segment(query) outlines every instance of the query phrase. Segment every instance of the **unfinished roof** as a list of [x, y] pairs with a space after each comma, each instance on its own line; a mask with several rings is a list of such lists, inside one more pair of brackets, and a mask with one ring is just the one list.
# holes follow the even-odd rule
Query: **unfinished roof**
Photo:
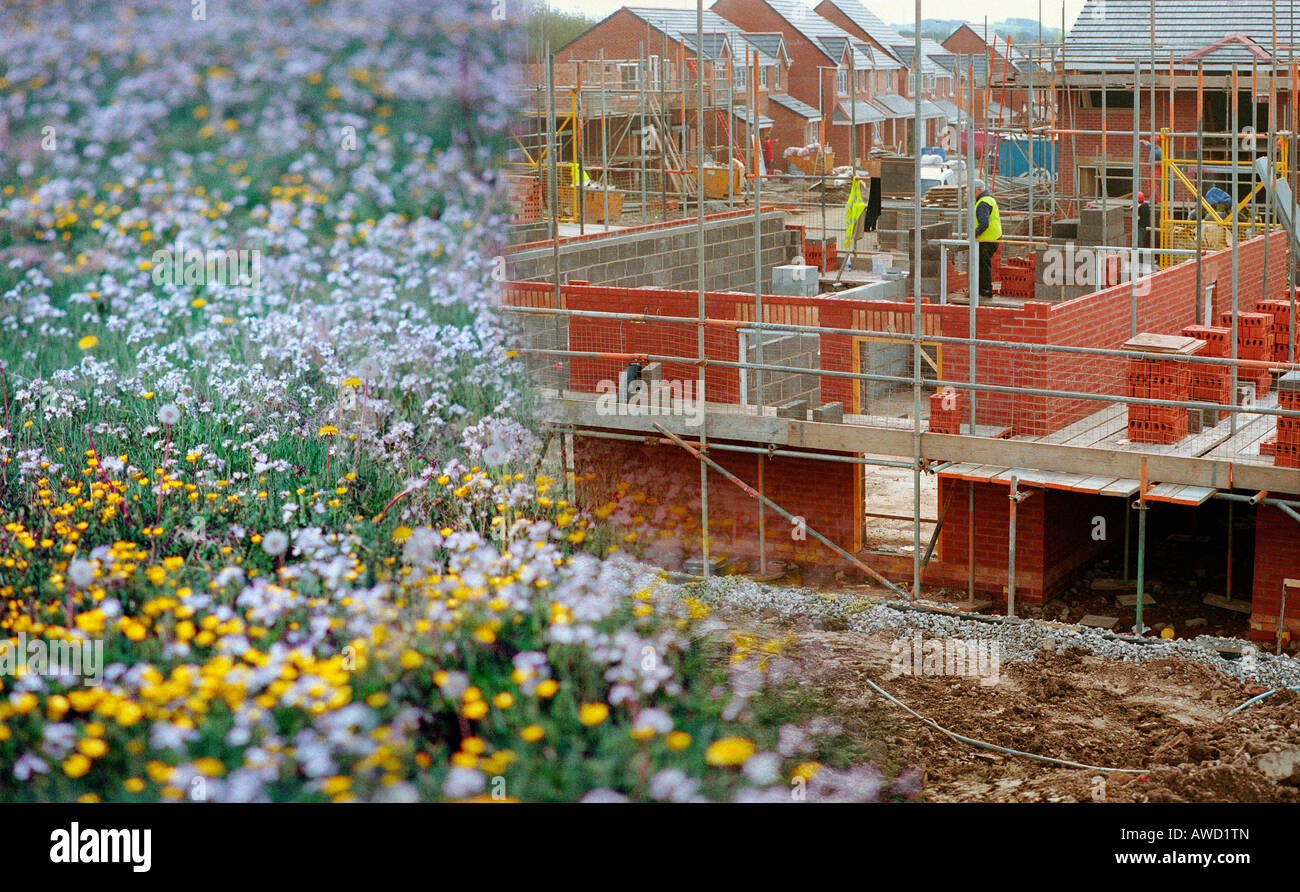
[[[1229, 68], [1234, 64], [1248, 66], [1257, 60], [1271, 58], [1276, 14], [1279, 48], [1290, 43], [1290, 19], [1300, 8], [1295, 0], [1232, 0], [1231, 4], [1216, 0], [1155, 0], [1154, 33], [1157, 66], [1167, 66], [1171, 50], [1177, 63], [1193, 67], [1202, 60], [1207, 70]], [[1066, 38], [1064, 56], [1066, 71], [1131, 71], [1134, 61], [1150, 62], [1152, 31], [1151, 0], [1088, 0]], [[1279, 57], [1286, 58], [1285, 52], [1279, 49]]]

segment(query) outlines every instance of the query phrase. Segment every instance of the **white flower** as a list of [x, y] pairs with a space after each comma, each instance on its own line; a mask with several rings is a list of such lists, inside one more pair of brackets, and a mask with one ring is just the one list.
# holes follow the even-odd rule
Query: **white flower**
[[284, 554], [287, 549], [289, 542], [288, 536], [285, 532], [278, 530], [272, 530], [264, 535], [261, 542], [261, 547], [266, 554], [273, 557], [278, 557]]
[[160, 407], [158, 414], [158, 420], [165, 425], [175, 425], [180, 419], [181, 415], [180, 410], [175, 404], [167, 403]]
[[745, 776], [755, 784], [764, 785], [772, 784], [779, 779], [781, 759], [777, 753], [771, 752], [762, 752], [755, 755], [746, 761], [742, 769]]
[[455, 766], [450, 769], [443, 785], [442, 791], [445, 796], [455, 799], [461, 799], [476, 795], [484, 791], [486, 784], [486, 779], [482, 772], [475, 769], [462, 766]]
[[68, 577], [77, 588], [85, 588], [93, 582], [95, 575], [94, 567], [86, 559], [78, 559], [71, 562], [68, 568]]

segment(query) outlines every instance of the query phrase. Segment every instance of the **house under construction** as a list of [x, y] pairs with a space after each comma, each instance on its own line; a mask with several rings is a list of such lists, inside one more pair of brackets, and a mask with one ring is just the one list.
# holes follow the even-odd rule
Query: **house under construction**
[[[560, 453], [583, 505], [627, 535], [621, 546], [684, 573], [833, 574], [918, 597], [1013, 613], [1105, 597], [1084, 621], [1147, 633], [1167, 625], [1177, 635], [1217, 630], [1287, 648], [1300, 631], [1300, 370], [1295, 361], [1297, 72], [1291, 23], [1298, 3], [1243, 0], [1225, 25], [1219, 3], [1090, 1], [1061, 44], [1006, 51], [1026, 63], [999, 75], [986, 55], [979, 103], [972, 59], [955, 52], [951, 159], [963, 159], [958, 183], [919, 191], [924, 152], [903, 161], [850, 140], [850, 166], [755, 165], [754, 132], [733, 127], [734, 57], [769, 63], [792, 83], [800, 53], [786, 33], [759, 50], [742, 24], [677, 20], [678, 65], [660, 66], [661, 102], [644, 105], [641, 58], [622, 100], [601, 97], [604, 163], [590, 165], [590, 113], [535, 127], [529, 157], [536, 186], [509, 253], [501, 308], [519, 320], [525, 355]], [[975, 177], [994, 183], [1007, 222], [990, 298], [979, 296], [968, 196]], [[1020, 89], [1035, 98], [1015, 120], [990, 120], [993, 92]], [[997, 153], [1020, 141], [1029, 146], [1029, 175], [1000, 178]], [[845, 205], [870, 183], [880, 203], [868, 228]], [[912, 94], [911, 147], [928, 143], [921, 96]], [[537, 106], [554, 118], [556, 78], [546, 71]], [[605, 211], [610, 194], [642, 212], [627, 218]], [[1151, 230], [1136, 226], [1140, 191], [1151, 205]], [[641, 149], [648, 125], [677, 142]], [[584, 68], [571, 97], [587, 97], [591, 79]], [[742, 156], [742, 166], [717, 160], [719, 146]], [[602, 91], [619, 68], [600, 61]], [[918, 72], [925, 46], [903, 55]], [[561, 180], [562, 156], [582, 166]], [[709, 183], [710, 162], [723, 169], [722, 184]]]

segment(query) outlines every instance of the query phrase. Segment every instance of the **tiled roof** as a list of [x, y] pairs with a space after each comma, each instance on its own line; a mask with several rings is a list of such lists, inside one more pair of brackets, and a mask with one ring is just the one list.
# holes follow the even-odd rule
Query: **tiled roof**
[[773, 102], [794, 113], [809, 120], [818, 120], [823, 116], [817, 109], [787, 94], [771, 94], [768, 98]]
[[[1193, 0], [1155, 0], [1154, 24], [1156, 60], [1167, 67], [1171, 50], [1176, 61], [1194, 67], [1198, 51], [1207, 69], [1225, 69], [1234, 63], [1249, 66], [1259, 55], [1250, 46], [1272, 55], [1274, 15], [1277, 21], [1279, 56], [1287, 58], [1282, 46], [1291, 44], [1290, 19], [1300, 8], [1296, 0]], [[1065, 70], [1099, 71], [1104, 70], [1131, 71], [1134, 60], [1148, 61], [1151, 53], [1152, 25], [1151, 0], [1088, 0], [1065, 40]], [[1245, 39], [1231, 39], [1237, 34]]]

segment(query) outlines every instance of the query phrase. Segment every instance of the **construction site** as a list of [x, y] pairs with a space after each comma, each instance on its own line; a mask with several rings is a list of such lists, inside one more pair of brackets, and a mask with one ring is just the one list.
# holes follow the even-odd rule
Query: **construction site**
[[[628, 548], [683, 580], [739, 575], [757, 584], [811, 586], [933, 606], [951, 616], [1014, 617], [1101, 630], [1116, 642], [1196, 641], [1220, 658], [1295, 653], [1300, 632], [1300, 366], [1296, 362], [1296, 157], [1300, 96], [1292, 2], [1235, 2], [1229, 23], [1216, 3], [1090, 0], [1059, 41], [1014, 47], [970, 24], [944, 43], [898, 35], [856, 0], [720, 0], [705, 12], [625, 7], [529, 70], [511, 174], [513, 234], [501, 309], [519, 321], [522, 346], [560, 461], [584, 506], [628, 533]], [[982, 283], [975, 206], [984, 186], [998, 203], [1002, 238]]]

